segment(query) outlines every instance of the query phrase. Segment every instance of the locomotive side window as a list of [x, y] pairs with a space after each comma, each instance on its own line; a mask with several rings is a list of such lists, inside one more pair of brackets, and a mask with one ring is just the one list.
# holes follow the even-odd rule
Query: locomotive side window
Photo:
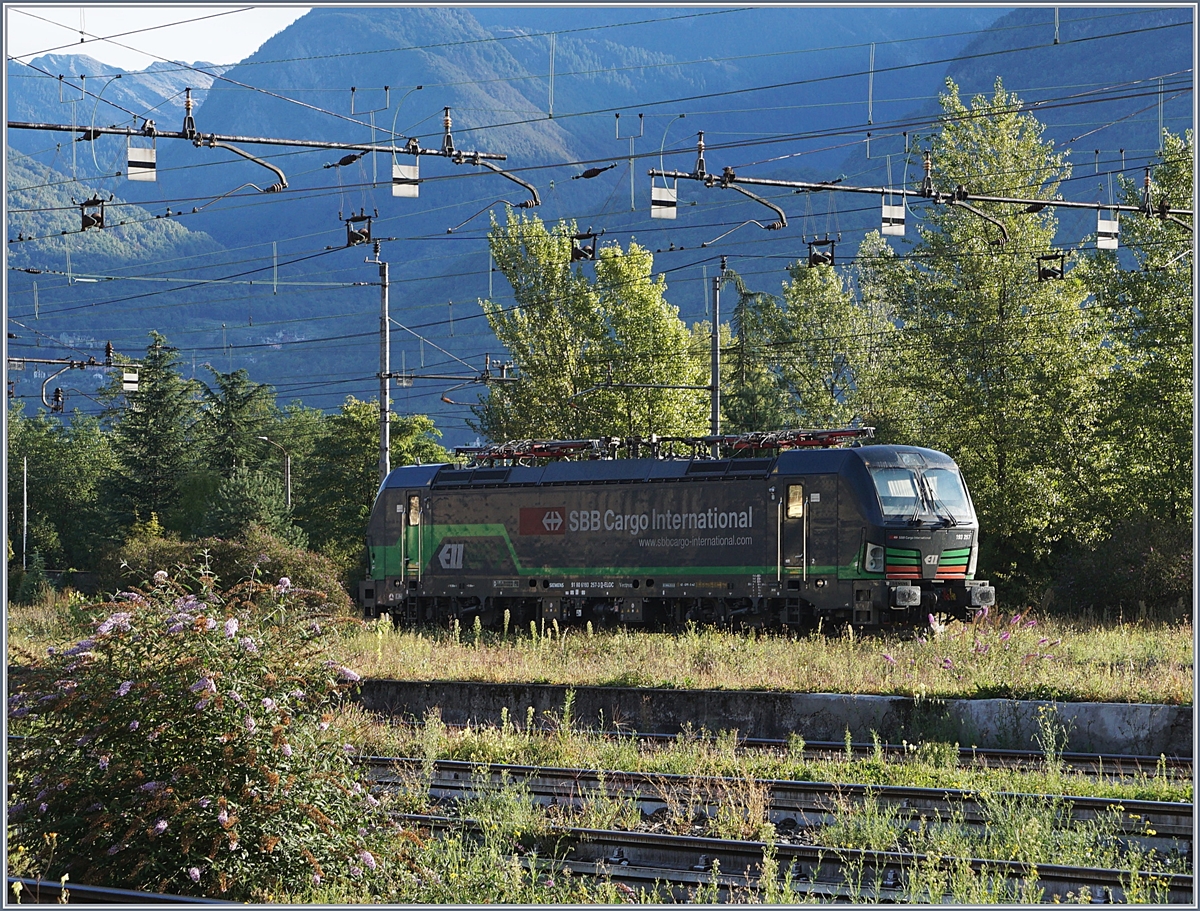
[[420, 499], [419, 495], [413, 495], [409, 497], [408, 510], [408, 524], [411, 526], [417, 526], [420, 522]]
[[789, 485], [787, 489], [786, 512], [786, 517], [790, 519], [803, 517], [804, 499], [803, 485]]

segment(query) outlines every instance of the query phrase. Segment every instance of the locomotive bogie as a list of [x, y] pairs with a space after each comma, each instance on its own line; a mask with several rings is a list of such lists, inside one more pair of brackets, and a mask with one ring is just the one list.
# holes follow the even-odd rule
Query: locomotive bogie
[[619, 459], [463, 469], [439, 465], [395, 469], [379, 490], [367, 534], [372, 577], [360, 584], [359, 598], [369, 616], [387, 612], [400, 623], [467, 623], [527, 625], [529, 621], [662, 627], [690, 622], [750, 626], [803, 626], [825, 621], [875, 628], [918, 623], [928, 614], [965, 617], [994, 602], [994, 588], [974, 578], [978, 528], [966, 490], [950, 457], [914, 447], [872, 447], [795, 451], [764, 459]]

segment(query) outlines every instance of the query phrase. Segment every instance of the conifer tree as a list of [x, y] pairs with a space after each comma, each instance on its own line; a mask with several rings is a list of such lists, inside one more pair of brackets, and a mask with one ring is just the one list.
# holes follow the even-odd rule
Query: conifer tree
[[182, 376], [179, 371], [179, 355], [159, 332], [151, 332], [151, 342], [138, 369], [138, 389], [121, 394], [119, 376], [112, 381], [105, 394], [110, 401], [103, 417], [110, 428], [115, 465], [106, 482], [107, 503], [120, 527], [127, 528], [136, 520], [156, 515], [167, 528], [178, 529], [189, 520], [178, 509], [185, 476], [198, 464], [194, 427], [199, 415], [199, 384]]

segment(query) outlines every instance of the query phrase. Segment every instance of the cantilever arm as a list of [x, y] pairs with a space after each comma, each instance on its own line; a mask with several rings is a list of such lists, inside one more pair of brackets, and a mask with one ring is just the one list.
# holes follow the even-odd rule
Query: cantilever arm
[[235, 146], [216, 140], [211, 133], [206, 139], [195, 141], [195, 145], [199, 146], [203, 144], [211, 148], [221, 148], [229, 150], [274, 172], [279, 178], [279, 182], [267, 188], [262, 192], [277, 192], [288, 188], [288, 183], [284, 174], [279, 168]]
[[999, 228], [1002, 236], [999, 242], [1001, 245], [1008, 242], [1009, 238], [1008, 233], [1004, 225], [998, 220], [990, 216], [977, 208], [957, 199], [948, 199], [947, 202], [951, 205], [958, 206], [963, 208], [991, 223]]
[[779, 207], [767, 200], [733, 183], [729, 183], [727, 186], [766, 206], [774, 211], [779, 217], [779, 221], [766, 225], [759, 225], [767, 230], [776, 230], [787, 227], [787, 220], [784, 211]]
[[516, 207], [527, 208], [540, 206], [540, 198], [536, 188], [520, 178], [484, 159], [472, 157], [468, 160], [472, 163], [481, 165], [503, 176], [520, 185], [530, 192], [532, 199], [524, 201]]

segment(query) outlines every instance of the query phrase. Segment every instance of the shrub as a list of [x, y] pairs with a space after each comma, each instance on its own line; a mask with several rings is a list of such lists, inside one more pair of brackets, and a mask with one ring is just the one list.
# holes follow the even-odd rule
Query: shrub
[[28, 735], [10, 750], [9, 859], [12, 870], [57, 881], [67, 874], [72, 882], [241, 900], [263, 900], [278, 890], [329, 887], [369, 894], [398, 862], [396, 831], [379, 800], [360, 782], [352, 753], [328, 728], [333, 707], [357, 676], [325, 659], [324, 642], [335, 624], [354, 622], [331, 614], [323, 593], [293, 588], [286, 578], [274, 586], [248, 579], [222, 594], [212, 590], [209, 574], [177, 581], [160, 570], [149, 590], [122, 592], [94, 616], [92, 633], [84, 640], [36, 659], [10, 677], [9, 717], [14, 731]]
[[113, 591], [136, 584], [162, 569], [173, 570], [191, 566], [202, 559], [209, 574], [228, 583], [242, 579], [276, 579], [287, 576], [296, 587], [323, 592], [331, 609], [341, 613], [352, 612], [353, 604], [340, 581], [336, 564], [327, 557], [288, 543], [261, 526], [251, 526], [234, 538], [204, 538], [192, 541], [180, 541], [152, 521], [136, 527], [101, 577], [104, 590]]
[[1126, 616], [1134, 609], [1140, 613], [1164, 614], [1179, 603], [1190, 604], [1192, 597], [1192, 547], [1191, 528], [1174, 526], [1162, 521], [1133, 521], [1119, 524], [1109, 538], [1094, 549], [1079, 551], [1064, 560], [1054, 588], [1056, 599], [1063, 607], [1095, 606], [1114, 614], [1120, 609]]

